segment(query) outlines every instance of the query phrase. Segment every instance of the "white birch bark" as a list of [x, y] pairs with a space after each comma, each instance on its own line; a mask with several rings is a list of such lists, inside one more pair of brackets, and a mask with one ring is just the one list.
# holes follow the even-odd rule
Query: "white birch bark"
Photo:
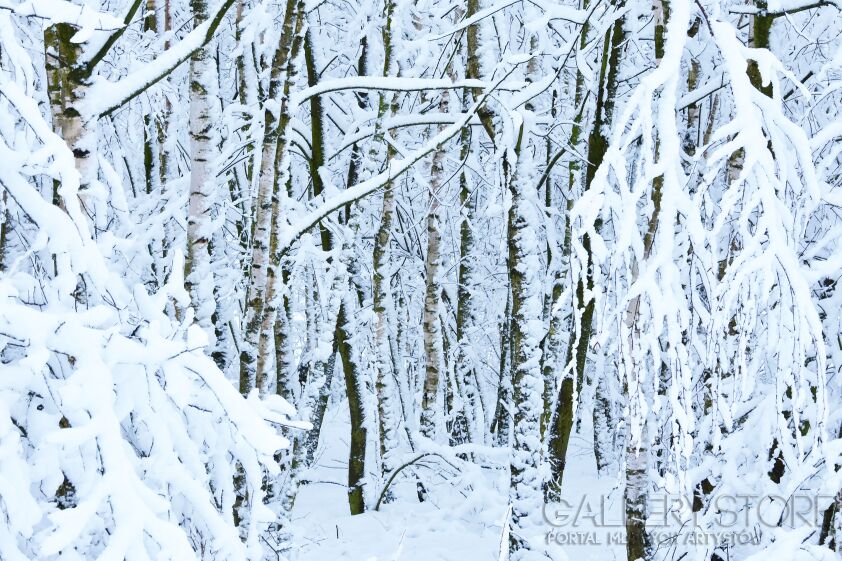
[[[443, 424], [442, 405], [439, 401], [441, 377], [444, 367], [444, 357], [441, 320], [441, 293], [442, 289], [439, 277], [441, 262], [440, 197], [444, 172], [444, 148], [439, 148], [433, 156], [429, 189], [429, 206], [427, 218], [427, 252], [425, 260], [425, 293], [423, 315], [423, 325], [425, 360], [425, 377], [422, 400], [421, 427], [422, 433], [429, 438], [434, 438]], [[447, 113], [449, 109], [449, 92], [443, 91], [439, 107], [441, 113]]]
[[293, 57], [291, 53], [294, 36], [299, 32], [301, 23], [298, 14], [298, 3], [294, 0], [287, 0], [283, 26], [278, 46], [274, 54], [270, 73], [269, 100], [280, 102], [277, 108], [266, 107], [264, 111], [264, 131], [262, 143], [257, 196], [254, 202], [254, 215], [250, 265], [243, 328], [243, 347], [241, 351], [240, 380], [240, 390], [244, 395], [256, 387], [265, 393], [268, 381], [268, 370], [271, 365], [271, 347], [274, 339], [273, 326], [275, 301], [279, 269], [272, 263], [271, 244], [278, 225], [274, 223], [280, 212], [279, 199], [282, 195], [277, 189], [285, 187], [285, 178], [278, 175], [282, 172], [287, 148], [288, 102]]
[[[198, 50], [191, 56], [189, 72], [190, 104], [189, 130], [190, 144], [190, 189], [188, 203], [187, 238], [187, 248], [185, 264], [185, 284], [190, 296], [195, 315], [195, 320], [207, 334], [210, 348], [214, 348], [215, 332], [211, 318], [216, 308], [214, 297], [214, 277], [209, 246], [214, 234], [214, 227], [211, 214], [215, 196], [216, 184], [214, 157], [217, 150], [216, 118], [215, 111], [217, 84], [211, 47], [207, 46]], [[208, 17], [207, 0], [191, 0], [195, 26], [201, 25]]]
[[[392, 224], [396, 206], [394, 185], [390, 183], [386, 187], [383, 196], [380, 224], [376, 234], [373, 258], [373, 303], [375, 315], [375, 336], [374, 345], [376, 370], [375, 385], [377, 397], [379, 448], [382, 475], [388, 474], [395, 467], [392, 463], [392, 457], [398, 442], [398, 430], [401, 420], [399, 400], [399, 389], [393, 368], [390, 317], [394, 302], [390, 291], [391, 271], [391, 254]], [[393, 70], [393, 55], [392, 18], [394, 11], [394, 0], [384, 0], [384, 21], [382, 32], [384, 51], [384, 76], [389, 77]], [[384, 141], [381, 120], [391, 108], [385, 93], [380, 95], [376, 141]], [[394, 151], [390, 146], [386, 148], [386, 167], [391, 160]]]

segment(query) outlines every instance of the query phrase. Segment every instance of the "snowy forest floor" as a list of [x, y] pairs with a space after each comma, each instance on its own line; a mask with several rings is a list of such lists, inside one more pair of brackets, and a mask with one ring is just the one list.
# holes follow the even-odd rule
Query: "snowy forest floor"
[[[481, 469], [482, 477], [460, 474], [445, 464], [432, 461], [417, 470], [428, 485], [428, 499], [422, 503], [417, 499], [414, 477], [405, 471], [395, 489], [395, 500], [380, 509], [351, 517], [346, 496], [347, 468], [350, 429], [347, 405], [344, 401], [331, 403], [327, 412], [315, 464], [304, 477], [310, 482], [300, 488], [293, 512], [295, 542], [290, 555], [291, 561], [357, 560], [362, 561], [464, 561], [497, 559], [508, 496], [508, 472], [503, 469]], [[603, 498], [611, 512], [622, 502], [622, 488], [615, 488], [616, 479], [606, 474], [597, 478], [590, 426], [583, 426], [581, 433], [572, 435], [561, 505], [547, 505], [547, 517], [553, 519], [560, 508], [566, 515], [577, 510], [585, 498], [586, 508], [598, 508]], [[624, 534], [623, 526], [595, 528], [589, 520], [578, 519], [575, 525], [570, 522], [556, 528], [547, 520], [532, 539], [547, 543], [553, 557], [560, 560], [571, 559], [586, 561], [625, 561], [625, 545], [616, 542], [617, 532]], [[588, 543], [573, 544], [577, 539]]]

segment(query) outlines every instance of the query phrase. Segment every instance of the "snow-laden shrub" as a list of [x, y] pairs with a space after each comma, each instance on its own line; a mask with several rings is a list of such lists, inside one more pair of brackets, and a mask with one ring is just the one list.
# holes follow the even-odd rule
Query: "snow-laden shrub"
[[[275, 517], [263, 503], [264, 480], [279, 469], [273, 455], [289, 443], [277, 430], [295, 410], [279, 397], [244, 399], [205, 352], [206, 334], [194, 324], [182, 277], [183, 257], [174, 249], [168, 283], [151, 295], [132, 270], [131, 241], [91, 228], [90, 210], [100, 204], [118, 206], [117, 182], [95, 182], [82, 191], [72, 152], [50, 126], [37, 102], [44, 100], [35, 68], [16, 38], [18, 32], [9, 13], [0, 13], [0, 49], [4, 58], [0, 74], [0, 172], [4, 222], [15, 221], [14, 238], [3, 228], [4, 269], [0, 275], [0, 558], [5, 561], [44, 560], [239, 560], [260, 558], [260, 534]], [[170, 319], [166, 310], [180, 309], [181, 323]], [[100, 161], [106, 177], [109, 164]], [[132, 220], [125, 211], [120, 220]]]

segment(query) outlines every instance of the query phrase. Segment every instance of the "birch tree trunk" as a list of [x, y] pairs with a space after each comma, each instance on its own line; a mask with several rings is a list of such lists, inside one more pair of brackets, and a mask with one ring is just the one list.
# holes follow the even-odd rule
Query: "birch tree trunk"
[[369, 412], [367, 405], [370, 388], [366, 387], [364, 376], [358, 357], [353, 348], [353, 330], [349, 320], [349, 311], [354, 309], [350, 293], [346, 293], [337, 315], [337, 330], [335, 335], [343, 369], [349, 406], [351, 427], [348, 472], [348, 498], [351, 515], [362, 514], [365, 510], [366, 453], [369, 421], [367, 417]]
[[[427, 231], [428, 239], [425, 263], [425, 294], [423, 316], [423, 324], [425, 359], [425, 378], [422, 398], [421, 431], [427, 438], [434, 438], [441, 425], [442, 417], [440, 409], [441, 405], [438, 400], [440, 379], [444, 360], [440, 316], [441, 285], [438, 277], [441, 260], [440, 250], [441, 236], [439, 221], [439, 193], [443, 172], [444, 150], [438, 150], [434, 155], [431, 172], [430, 190], [430, 202], [427, 219]], [[442, 111], [446, 111], [446, 100], [441, 103], [445, 107]], [[443, 98], [447, 96], [445, 91]]]
[[[190, 295], [196, 321], [207, 334], [211, 349], [215, 346], [215, 330], [211, 318], [216, 308], [214, 297], [214, 278], [209, 245], [214, 233], [211, 212], [215, 197], [216, 181], [214, 157], [217, 150], [216, 119], [215, 110], [217, 84], [211, 46], [207, 46], [197, 50], [191, 57], [189, 72], [190, 104], [189, 134], [190, 140], [190, 186], [187, 227], [187, 253], [185, 263], [185, 285]], [[208, 19], [207, 0], [191, 0], [195, 28]]]
[[[178, 172], [174, 155], [177, 142], [177, 135], [172, 132], [172, 106], [169, 99], [165, 99], [164, 104], [157, 127], [157, 154], [159, 177], [161, 188], [162, 198], [168, 200], [172, 197], [168, 183], [173, 175]], [[175, 228], [171, 219], [165, 223], [163, 230], [163, 239], [161, 243], [161, 263], [166, 264], [175, 244], [176, 237]], [[163, 34], [168, 34], [172, 28], [171, 0], [163, 0], [161, 8], [159, 31]], [[181, 311], [178, 306], [172, 301], [171, 306], [177, 318]], [[163, 43], [166, 50], [171, 46], [168, 40]]]
[[[75, 167], [79, 174], [78, 190], [72, 191], [61, 181], [53, 180], [52, 204], [66, 210], [70, 207], [80, 210], [79, 205], [94, 221], [94, 236], [100, 226], [104, 226], [98, 218], [102, 218], [96, 207], [106, 204], [91, 185], [98, 179], [97, 145], [98, 141], [96, 121], [85, 121], [83, 107], [89, 87], [93, 64], [84, 58], [84, 44], [72, 40], [78, 29], [70, 24], [61, 23], [48, 26], [44, 32], [45, 58], [45, 72], [47, 79], [47, 90], [54, 130], [59, 134], [73, 154]], [[84, 278], [76, 277], [76, 288], [72, 296], [79, 304], [87, 301]], [[54, 273], [66, 268], [68, 256], [64, 254], [55, 256], [53, 261]]]
[[[423, 325], [425, 360], [425, 379], [422, 398], [421, 431], [427, 438], [434, 438], [442, 425], [442, 406], [439, 402], [441, 375], [444, 364], [444, 355], [441, 319], [441, 298], [442, 286], [438, 277], [441, 264], [440, 198], [440, 192], [443, 187], [445, 149], [441, 146], [434, 154], [430, 173], [429, 204], [427, 219], [427, 252], [425, 260], [425, 294], [423, 316]], [[449, 93], [446, 89], [441, 95], [439, 110], [444, 114], [449, 112]], [[440, 126], [439, 131], [443, 130], [446, 126]]]
[[[343, 247], [343, 262], [348, 272], [349, 287], [342, 300], [336, 321], [335, 340], [344, 375], [350, 418], [350, 435], [348, 469], [348, 485], [347, 489], [350, 511], [352, 515], [364, 513], [365, 509], [366, 455], [368, 439], [368, 431], [377, 412], [370, 405], [373, 394], [361, 365], [354, 344], [355, 324], [350, 322], [363, 300], [363, 292], [354, 280], [359, 276], [348, 247]], [[348, 187], [355, 185], [358, 181], [360, 163], [359, 145], [355, 143], [352, 147], [346, 183]], [[367, 40], [364, 35], [360, 41], [360, 54], [357, 64], [357, 75], [367, 75], [367, 61], [368, 51]], [[350, 204], [345, 207], [344, 222], [350, 226], [352, 219], [352, 208]], [[365, 109], [367, 97], [357, 96], [359, 109]]]
[[281, 393], [287, 391], [284, 387], [292, 377], [293, 352], [291, 338], [292, 322], [289, 295], [286, 291], [289, 272], [282, 267], [279, 241], [286, 202], [292, 191], [292, 180], [290, 172], [289, 129], [291, 118], [289, 110], [289, 97], [297, 72], [296, 62], [303, 42], [302, 30], [305, 20], [305, 3], [300, 0], [295, 7], [295, 21], [289, 55], [286, 66], [284, 86], [281, 95], [279, 129], [274, 165], [274, 180], [271, 211], [271, 227], [269, 239], [269, 267], [267, 273], [265, 292], [265, 302], [260, 328], [256, 374], [256, 386], [263, 391], [268, 379], [270, 363], [264, 359], [275, 349], [275, 365], [276, 392]]
[[[649, 480], [652, 413], [647, 413], [639, 435], [636, 439], [632, 430], [626, 436], [625, 455], [626, 477], [624, 495], [626, 506], [627, 557], [630, 561], [650, 559], [653, 553], [651, 539], [646, 527]], [[640, 371], [648, 367], [639, 351], [640, 328], [638, 321], [640, 306], [640, 295], [631, 300], [626, 311], [626, 328], [628, 332], [628, 359], [620, 360], [628, 376], [639, 376]], [[660, 212], [664, 178], [662, 174], [653, 178], [651, 199], [653, 208], [644, 238], [643, 261], [648, 261], [654, 243]], [[654, 4], [656, 15], [654, 39], [655, 49], [655, 63], [659, 67], [664, 55], [666, 26], [669, 16], [669, 5], [667, 0], [656, 0]], [[630, 410], [633, 406], [632, 400], [640, 401], [640, 396], [634, 395], [626, 388]], [[639, 264], [634, 263], [632, 283], [637, 280]], [[655, 156], [659, 157], [660, 139], [656, 139]], [[660, 365], [660, 357], [652, 357], [652, 366]], [[647, 388], [638, 387], [636, 392], [649, 393]]]
[[[544, 440], [553, 412], [553, 404], [556, 393], [556, 373], [559, 367], [562, 354], [563, 314], [561, 298], [563, 291], [563, 260], [569, 260], [569, 251], [567, 251], [566, 236], [561, 246], [547, 238], [547, 276], [552, 279], [550, 293], [544, 298], [544, 320], [547, 325], [547, 332], [542, 342], [541, 368], [544, 380], [543, 409], [540, 421], [540, 435]], [[553, 207], [553, 196], [554, 184], [550, 171], [552, 164], [552, 142], [548, 135], [545, 143], [546, 151], [545, 170], [543, 178], [545, 183], [545, 212], [549, 212]], [[551, 115], [554, 119], [558, 113], [556, 108], [558, 91], [554, 89], [552, 97]], [[550, 224], [555, 225], [557, 220], [552, 220]], [[578, 126], [574, 118], [574, 127]], [[572, 195], [568, 200], [572, 200]]]
[[373, 292], [374, 296], [376, 372], [376, 386], [378, 409], [379, 448], [383, 474], [390, 472], [394, 467], [391, 462], [391, 455], [397, 444], [399, 423], [398, 388], [392, 368], [388, 305], [393, 305], [390, 293], [390, 270], [389, 250], [392, 222], [396, 204], [393, 187], [389, 185], [384, 193], [380, 225], [376, 234], [373, 264], [374, 270]]
[[[165, 163], [162, 157], [165, 135], [162, 126], [163, 121], [157, 117], [165, 118], [166, 106], [163, 111], [156, 111], [149, 109], [143, 117], [143, 132], [145, 193], [149, 196], [155, 195], [166, 202], [165, 183]], [[163, 285], [166, 268], [166, 262], [165, 258], [168, 251], [167, 223], [161, 231], [156, 231], [148, 246], [151, 262], [150, 277], [149, 281], [156, 287]], [[157, 0], [146, 0], [143, 27], [144, 31], [159, 34], [160, 24], [165, 18], [159, 17]], [[161, 9], [162, 14], [167, 10]]]
[[539, 514], [543, 502], [540, 471], [541, 445], [539, 435], [542, 407], [543, 381], [540, 366], [541, 351], [540, 346], [543, 284], [537, 245], [537, 222], [534, 184], [530, 179], [529, 170], [533, 168], [528, 150], [521, 150], [521, 143], [525, 143], [528, 129], [522, 124], [513, 154], [517, 159], [509, 185], [512, 197], [508, 220], [509, 268], [512, 289], [511, 364], [514, 416], [511, 464], [510, 502], [512, 506], [512, 529], [509, 546], [510, 555], [528, 546], [522, 531], [530, 526], [530, 517]]
[[491, 428], [491, 432], [497, 445], [503, 447], [509, 445], [511, 429], [512, 386], [511, 381], [511, 321], [512, 299], [510, 270], [511, 266], [507, 257], [507, 272], [506, 303], [500, 326], [500, 358], [498, 370], [498, 385], [494, 417]]
[[649, 434], [648, 423], [644, 423], [644, 429], [640, 438], [642, 442], [635, 442], [628, 436], [626, 447], [625, 491], [624, 492], [627, 560], [632, 561], [649, 561], [653, 554], [650, 536], [646, 529], [647, 509], [649, 474], [649, 450], [647, 445]]
[[[561, 489], [566, 461], [567, 450], [574, 423], [574, 410], [575, 392], [581, 389], [581, 380], [576, 380], [576, 368], [565, 374], [551, 404], [546, 428], [547, 454], [549, 469], [549, 479], [544, 486], [545, 498], [548, 502], [560, 499]], [[580, 179], [581, 166], [577, 154], [580, 153], [581, 139], [584, 96], [584, 77], [581, 71], [577, 69], [574, 85], [574, 105], [578, 109], [573, 122], [569, 143], [573, 155], [568, 165], [567, 198], [565, 209], [565, 224], [562, 254], [569, 264], [571, 245], [571, 226], [569, 216]], [[545, 385], [550, 380], [553, 369], [557, 367], [561, 351], [562, 318], [559, 299], [562, 286], [558, 280], [554, 285], [549, 330], [547, 336], [547, 355], [542, 357], [543, 362]], [[589, 27], [585, 22], [580, 32], [579, 49], [585, 49]], [[570, 352], [574, 335], [575, 321], [570, 321], [568, 330], [570, 339], [567, 358], [567, 365], [571, 359]], [[545, 399], [550, 391], [556, 389], [555, 385], [551, 387], [545, 387]], [[545, 401], [545, 416], [548, 405]], [[582, 6], [587, 7], [587, 2]]]
[[[539, 222], [537, 192], [533, 178], [533, 146], [529, 145], [530, 126], [534, 116], [531, 103], [527, 103], [520, 115], [522, 119], [515, 145], [504, 158], [503, 165], [512, 200], [508, 215], [507, 235], [512, 298], [511, 343], [511, 366], [513, 418], [513, 438], [510, 459], [510, 498], [512, 525], [509, 542], [510, 558], [520, 550], [531, 548], [524, 533], [533, 525], [543, 505], [542, 484], [540, 469], [542, 450], [540, 435], [540, 420], [543, 410], [543, 381], [541, 369], [541, 340], [543, 336], [543, 273], [540, 261], [538, 237]], [[534, 78], [537, 68], [536, 58], [532, 57], [527, 65], [526, 78]], [[533, 35], [530, 42], [530, 51], [537, 52], [537, 38]], [[509, 156], [514, 158], [513, 171], [509, 177]]]
[[59, 23], [46, 28], [44, 32], [44, 41], [46, 48], [45, 64], [51, 112], [54, 128], [59, 133], [73, 153], [77, 170], [80, 174], [80, 192], [84, 191], [96, 177], [96, 163], [93, 155], [96, 151], [96, 137], [84, 121], [82, 106], [89, 83], [90, 75], [87, 63], [83, 57], [83, 44], [75, 43], [71, 40], [79, 29], [69, 23]]
[[[598, 93], [593, 127], [588, 140], [588, 162], [586, 170], [585, 190], [589, 190], [598, 168], [602, 163], [608, 148], [608, 132], [611, 126], [621, 61], [620, 53], [625, 39], [625, 16], [616, 19], [605, 37], [600, 75], [600, 89]], [[581, 281], [577, 287], [577, 304], [582, 307], [580, 326], [581, 332], [576, 349], [576, 359], [577, 379], [583, 382], [588, 350], [593, 327], [594, 301], [591, 296], [585, 303], [584, 288]], [[593, 412], [595, 426], [611, 426], [610, 404], [606, 391], [596, 391]], [[600, 434], [594, 440], [594, 452], [599, 472], [606, 469], [608, 464], [607, 458], [608, 448]], [[586, 283], [588, 292], [593, 290], [593, 274], [590, 256], [590, 239], [586, 233], [583, 240], [583, 245], [589, 256], [589, 268]], [[598, 389], [604, 383], [601, 378], [605, 373], [597, 372], [594, 384]], [[617, 0], [615, 4], [617, 10], [623, 9], [626, 0]], [[597, 228], [602, 227], [599, 221]]]
[[[392, 223], [396, 206], [394, 186], [389, 183], [384, 190], [380, 223], [376, 233], [373, 257], [373, 305], [375, 316], [375, 339], [374, 346], [376, 361], [376, 378], [375, 385], [377, 396], [379, 443], [382, 476], [388, 473], [395, 467], [392, 463], [392, 456], [398, 442], [398, 429], [400, 421], [399, 389], [392, 366], [391, 350], [392, 346], [389, 320], [391, 308], [394, 304], [390, 291], [391, 270], [390, 249], [392, 234]], [[384, 60], [383, 77], [391, 76], [393, 54], [392, 19], [395, 5], [393, 0], [385, 0], [382, 34], [384, 51]], [[384, 138], [381, 122], [386, 113], [391, 110], [386, 99], [386, 94], [381, 94], [379, 103], [376, 142], [382, 142]], [[388, 166], [394, 153], [393, 147], [386, 147], [386, 166]]]
[[[454, 444], [467, 442], [481, 443], [485, 441], [486, 423], [481, 401], [477, 374], [473, 359], [471, 337], [477, 329], [477, 305], [474, 295], [478, 281], [476, 277], [476, 253], [474, 236], [476, 199], [468, 172], [463, 169], [459, 176], [460, 186], [459, 196], [462, 213], [460, 223], [458, 283], [457, 296], [455, 378], [463, 393], [463, 413], [465, 420], [465, 432], [454, 433]], [[477, 25], [472, 25], [467, 29], [466, 62], [466, 79], [479, 79], [479, 60], [476, 53], [478, 38]], [[469, 127], [464, 128], [460, 137], [461, 145], [460, 160], [467, 161], [471, 150], [470, 141], [471, 135]], [[465, 90], [461, 106], [464, 112], [475, 97], [471, 90]], [[468, 0], [466, 18], [472, 17], [478, 9], [478, 0]]]
[[8, 247], [7, 246], [9, 236], [13, 230], [13, 226], [11, 222], [11, 216], [8, 207], [8, 193], [4, 190], [0, 204], [0, 273], [6, 272], [6, 256]]
[[273, 327], [277, 271], [272, 262], [271, 243], [279, 209], [278, 202], [281, 195], [278, 191], [278, 185], [285, 185], [283, 178], [277, 177], [287, 148], [287, 128], [289, 120], [288, 95], [291, 85], [290, 69], [295, 56], [292, 52], [294, 38], [300, 30], [299, 5], [295, 0], [287, 0], [282, 31], [271, 65], [268, 99], [279, 102], [278, 114], [268, 107], [264, 110], [264, 130], [262, 147], [251, 249], [251, 263], [249, 272], [240, 366], [240, 390], [244, 395], [256, 387], [266, 392], [268, 367], [271, 365], [269, 347], [274, 338]]

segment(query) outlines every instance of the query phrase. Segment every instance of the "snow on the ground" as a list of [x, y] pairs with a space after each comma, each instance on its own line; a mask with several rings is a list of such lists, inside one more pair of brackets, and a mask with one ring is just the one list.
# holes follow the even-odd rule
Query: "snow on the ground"
[[[483, 477], [468, 479], [441, 462], [432, 461], [419, 471], [429, 483], [428, 500], [422, 503], [416, 497], [414, 479], [408, 473], [396, 490], [397, 501], [382, 506], [379, 512], [370, 511], [358, 516], [350, 516], [346, 495], [348, 440], [350, 432], [346, 402], [332, 403], [327, 411], [315, 466], [305, 475], [310, 482], [299, 490], [294, 509], [295, 541], [290, 556], [291, 561], [357, 560], [362, 561], [446, 561], [497, 560], [503, 522], [507, 509], [508, 475], [505, 470], [482, 469]], [[595, 517], [579, 516], [574, 524], [569, 518], [584, 504], [584, 508], [599, 509], [602, 496], [611, 503], [613, 513], [622, 495], [622, 490], [613, 489], [614, 478], [605, 475], [596, 477], [590, 438], [573, 435], [562, 504], [548, 506], [543, 524], [532, 538], [545, 544], [555, 560], [625, 561], [624, 545], [610, 542], [623, 527], [598, 528], [593, 525]], [[559, 525], [558, 509], [568, 519]]]
[[581, 432], [571, 435], [564, 481], [562, 487], [562, 501], [557, 504], [547, 505], [544, 515], [546, 526], [544, 541], [553, 555], [563, 552], [570, 560], [583, 561], [626, 561], [625, 529], [621, 522], [623, 489], [617, 486], [617, 480], [613, 472], [598, 474], [593, 449], [590, 424], [583, 422]]

